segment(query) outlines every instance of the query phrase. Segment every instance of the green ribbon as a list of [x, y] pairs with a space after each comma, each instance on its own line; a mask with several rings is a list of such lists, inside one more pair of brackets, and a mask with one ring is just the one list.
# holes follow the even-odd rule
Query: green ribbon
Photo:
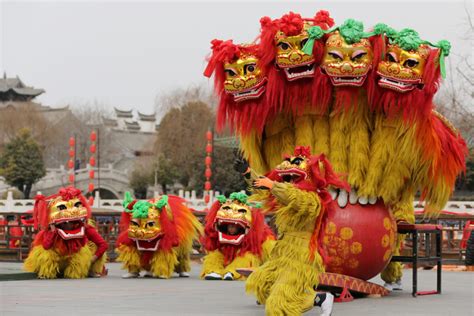
[[320, 28], [322, 27], [316, 26], [311, 26], [307, 31], [308, 35], [308, 39], [304, 46], [302, 50], [305, 54], [310, 55], [312, 55], [315, 40], [319, 40], [325, 33], [326, 32]]
[[132, 202], [133, 202], [133, 199], [130, 192], [126, 191], [128, 192], [125, 192], [124, 197], [123, 204], [122, 204], [125, 211], [127, 212], [131, 212], [132, 211], [128, 209], [128, 205]]

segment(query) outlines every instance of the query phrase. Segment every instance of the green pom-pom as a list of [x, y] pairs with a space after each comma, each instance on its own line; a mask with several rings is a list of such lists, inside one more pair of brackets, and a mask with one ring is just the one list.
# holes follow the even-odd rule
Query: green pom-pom
[[124, 197], [123, 204], [122, 204], [125, 211], [127, 212], [131, 212], [132, 211], [128, 209], [128, 205], [133, 202], [133, 199], [130, 192], [126, 191], [128, 192], [125, 192]]
[[159, 201], [156, 202], [155, 205], [157, 208], [161, 209], [167, 205], [168, 203], [168, 196], [166, 195], [162, 195]]
[[359, 42], [364, 37], [363, 24], [362, 22], [354, 20], [355, 19], [347, 19], [339, 28], [340, 35], [344, 38], [345, 42], [349, 44], [353, 44]]
[[152, 204], [147, 201], [145, 201], [141, 200], [143, 201], [138, 201], [134, 206], [132, 212], [133, 212], [132, 217], [135, 218], [147, 218], [148, 216], [148, 212], [149, 208], [153, 206]]
[[411, 29], [404, 29], [399, 32], [398, 33], [395, 38], [395, 42], [398, 46], [404, 50], [408, 51], [413, 50], [417, 50], [422, 43], [423, 42], [420, 38], [418, 33], [415, 30]]
[[232, 200], [237, 200], [244, 204], [247, 204], [247, 202], [248, 197], [245, 193], [241, 192], [233, 192], [235, 193], [231, 193], [229, 197]]
[[379, 23], [374, 26], [374, 28], [373, 33], [376, 35], [380, 35], [384, 34], [388, 37], [390, 38], [395, 36], [397, 33], [394, 29], [387, 25], [383, 23]]
[[215, 198], [221, 203], [225, 203], [227, 200], [228, 199], [224, 196], [226, 195], [219, 195]]

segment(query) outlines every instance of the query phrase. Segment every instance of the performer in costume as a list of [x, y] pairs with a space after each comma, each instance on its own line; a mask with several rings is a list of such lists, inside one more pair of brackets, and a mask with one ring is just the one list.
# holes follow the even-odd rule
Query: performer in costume
[[[328, 128], [322, 127], [327, 121], [327, 109], [330, 103], [331, 95], [330, 91], [319, 89], [319, 82], [323, 77], [318, 68], [322, 59], [324, 48], [323, 38], [313, 38], [313, 53], [307, 54], [302, 50], [310, 35], [308, 31], [312, 25], [324, 30], [332, 26], [334, 22], [327, 11], [320, 11], [311, 19], [306, 19], [293, 12], [284, 15], [279, 19], [273, 20], [267, 17], [261, 18], [260, 50], [262, 51], [261, 66], [268, 78], [267, 89], [265, 97], [273, 114], [266, 120], [264, 132], [255, 137], [261, 137], [262, 154], [268, 168], [260, 169], [252, 163], [251, 158], [260, 154], [251, 145], [256, 142], [242, 142], [242, 147], [245, 158], [249, 158], [254, 169], [263, 174], [275, 167], [279, 162], [282, 155], [293, 150], [296, 145], [303, 145], [313, 147], [319, 153], [324, 152], [328, 146]], [[318, 127], [313, 131], [313, 125]]]
[[331, 185], [338, 188], [348, 188], [347, 184], [339, 180], [324, 155], [311, 156], [309, 147], [297, 147], [293, 156], [288, 156], [266, 177], [261, 177], [254, 179], [254, 186], [263, 190], [258, 190], [254, 198], [260, 201], [264, 201], [266, 211], [274, 213], [279, 236], [271, 255], [270, 259], [250, 275], [246, 284], [247, 291], [256, 295], [259, 302], [265, 304], [266, 315], [299, 315], [312, 308], [315, 303], [316, 294], [315, 290], [319, 282], [319, 274], [324, 272], [324, 265], [320, 250], [320, 232], [325, 212], [331, 207], [333, 202], [327, 190], [327, 186]]
[[109, 247], [93, 226], [88, 223], [91, 216], [91, 209], [80, 190], [72, 187], [59, 189], [59, 193], [46, 197], [42, 195], [35, 196], [34, 217], [34, 229], [40, 229], [33, 242], [33, 246], [24, 264], [25, 271], [36, 273], [41, 279], [52, 279], [60, 277], [76, 279], [83, 278], [90, 276], [94, 277], [99, 276], [103, 273], [106, 259], [105, 251]]
[[214, 203], [206, 217], [205, 233], [201, 242], [207, 253], [204, 259], [201, 275], [201, 277], [207, 280], [244, 280], [246, 277], [238, 273], [235, 269], [242, 268], [255, 268], [259, 266], [268, 259], [274, 244], [274, 236], [270, 228], [265, 222], [263, 214], [256, 209], [257, 205], [253, 205], [248, 202], [246, 193], [231, 193], [228, 199], [222, 195], [217, 197], [218, 201]]
[[189, 277], [190, 265], [190, 253], [192, 249], [192, 244], [202, 232], [202, 226], [180, 197], [163, 195], [160, 199], [142, 200], [133, 199], [130, 193], [126, 191], [123, 205], [124, 209], [120, 224], [121, 232], [117, 240], [116, 250], [118, 254], [117, 261], [122, 262], [124, 267], [128, 272], [122, 278], [135, 278], [139, 276], [140, 271], [145, 270], [144, 277], [155, 277], [167, 279], [175, 272], [181, 277]]
[[[416, 190], [421, 189], [422, 198], [426, 199], [425, 214], [429, 216], [437, 215], [451, 195], [457, 175], [464, 169], [467, 150], [463, 139], [447, 120], [434, 110], [433, 98], [438, 88], [441, 76], [444, 72], [444, 57], [448, 55], [450, 46], [448, 42], [443, 40], [436, 45], [420, 39], [417, 32], [410, 29], [403, 29], [399, 33], [386, 26], [385, 31], [375, 43], [375, 50], [382, 53], [375, 56], [382, 56], [377, 63], [377, 72], [373, 73], [374, 79], [369, 87], [369, 98], [375, 113], [375, 124], [372, 138], [370, 164], [363, 190], [365, 195], [381, 198], [390, 206], [397, 221], [414, 223], [414, 214], [413, 201]], [[401, 289], [402, 264], [398, 263], [391, 263], [382, 274], [388, 288]], [[399, 235], [394, 254], [398, 254], [404, 235]]]

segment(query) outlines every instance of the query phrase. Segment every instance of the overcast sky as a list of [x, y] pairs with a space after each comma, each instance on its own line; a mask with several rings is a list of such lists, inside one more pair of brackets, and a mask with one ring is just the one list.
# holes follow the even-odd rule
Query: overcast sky
[[424, 39], [435, 42], [441, 39], [451, 40], [453, 55], [464, 53], [470, 49], [468, 42], [461, 40], [467, 28], [467, 18], [466, 9], [472, 11], [471, 1], [336, 1], [271, 1], [249, 2], [156, 1], [136, 2], [89, 1], [25, 2], [0, 0], [0, 71], [6, 71], [8, 77], [19, 76], [26, 84], [45, 89], [46, 93], [38, 98], [44, 105], [59, 106], [96, 102], [124, 109], [135, 108], [146, 113], [153, 113], [155, 96], [177, 88], [185, 88], [194, 84], [210, 84], [202, 75], [211, 40], [215, 38], [227, 39], [232, 38], [236, 42], [251, 42], [258, 34], [260, 17], [267, 15], [275, 19], [291, 10], [311, 18], [320, 9], [328, 9], [338, 25], [348, 18], [354, 18], [364, 22], [366, 29], [379, 22], [383, 22], [397, 29], [407, 27], [416, 29]]

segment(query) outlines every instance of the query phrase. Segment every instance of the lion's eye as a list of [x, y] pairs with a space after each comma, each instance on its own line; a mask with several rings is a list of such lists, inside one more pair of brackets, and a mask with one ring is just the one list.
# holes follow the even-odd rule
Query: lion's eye
[[63, 204], [59, 205], [58, 204], [57, 209], [58, 209], [62, 211], [62, 210], [66, 210], [67, 208], [67, 206]]
[[292, 162], [292, 164], [299, 165], [303, 162], [303, 159], [298, 157], [296, 158], [294, 158]]
[[419, 63], [417, 60], [413, 59], [408, 59], [404, 62], [403, 66], [405, 67], [412, 68], [416, 67]]
[[361, 58], [367, 54], [366, 52], [359, 52], [361, 53], [354, 54], [351, 58], [352, 61], [355, 61]]
[[74, 206], [74, 207], [78, 208], [83, 206], [81, 202], [79, 201], [75, 203]]
[[397, 62], [397, 60], [395, 56], [393, 55], [395, 54], [389, 53], [388, 52], [387, 57], [386, 55], [388, 61], [391, 62]]
[[153, 222], [148, 222], [147, 225], [149, 227], [154, 227], [155, 225], [155, 223]]
[[344, 59], [343, 58], [341, 54], [339, 52], [335, 51], [332, 51], [328, 52], [328, 55], [335, 59], [340, 60]]
[[234, 70], [230, 69], [225, 69], [225, 72], [228, 76], [233, 77], [237, 75]]
[[247, 210], [242, 208], [240, 209], [238, 209], [239, 214], [240, 213], [244, 213], [243, 214], [247, 213]]
[[138, 222], [132, 220], [130, 223], [132, 226], [140, 226]]
[[276, 45], [281, 49], [283, 50], [287, 50], [291, 47], [290, 46], [288, 43], [284, 42], [280, 42]]

